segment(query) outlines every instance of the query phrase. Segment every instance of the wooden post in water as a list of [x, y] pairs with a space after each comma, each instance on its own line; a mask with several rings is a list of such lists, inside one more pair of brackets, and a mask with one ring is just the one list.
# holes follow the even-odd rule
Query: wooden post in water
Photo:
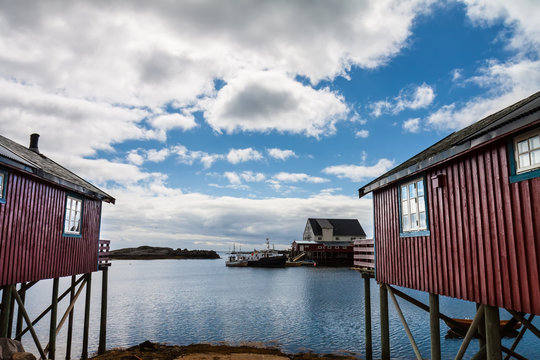
[[439, 299], [438, 295], [430, 293], [429, 296], [430, 323], [431, 343], [431, 360], [441, 360], [441, 348], [440, 335], [439, 304]]
[[107, 313], [107, 309], [108, 275], [108, 266], [102, 266], [102, 287], [101, 308], [100, 331], [99, 339], [98, 356], [104, 353], [106, 349], [106, 335]]
[[[70, 312], [68, 320], [67, 343], [66, 346], [66, 357], [65, 355], [66, 360], [70, 360], [71, 358], [72, 332], [73, 334], [73, 325], [74, 309]], [[72, 303], [74, 298], [75, 292], [75, 287], [76, 277], [74, 274], [71, 278], [70, 304], [71, 303]]]
[[[479, 341], [479, 347], [481, 350], [481, 348], [486, 346], [485, 336], [486, 336], [485, 326], [485, 322], [484, 321], [480, 323], [478, 327]], [[476, 303], [476, 308], [477, 312], [478, 310], [481, 305], [480, 303]]]
[[502, 360], [500, 329], [499, 312], [498, 307], [490, 306], [486, 305], [484, 309], [485, 319], [486, 347], [486, 356], [487, 360]]
[[11, 285], [3, 286], [2, 295], [2, 306], [0, 316], [0, 338], [7, 338], [8, 336], [10, 306], [11, 302], [11, 294], [12, 290]]
[[370, 275], [366, 273], [363, 273], [362, 276], [364, 280], [364, 305], [365, 319], [365, 336], [366, 340], [365, 349], [365, 354], [366, 360], [372, 360], [372, 334], [371, 329], [372, 331], [371, 322], [371, 303], [370, 298], [371, 300], [370, 289]]
[[85, 308], [83, 334], [83, 339], [82, 352], [81, 359], [85, 360], [88, 359], [88, 349], [89, 327], [90, 308], [91, 294], [91, 278], [92, 274], [89, 272], [86, 276], [86, 291]]
[[[23, 325], [23, 316], [20, 305], [19, 307], [18, 305], [17, 317], [16, 328], [15, 334], [16, 336], [21, 333]], [[22, 302], [24, 305], [25, 300], [26, 288], [25, 290], [26, 283], [21, 283], [20, 291], [19, 291]], [[19, 338], [15, 338], [15, 340], [21, 340], [20, 336]]]
[[49, 335], [48, 358], [53, 360], [55, 359], [56, 343], [56, 334], [57, 318], [58, 300], [59, 278], [54, 278], [53, 283], [52, 298], [51, 305], [51, 309], [50, 326]]
[[385, 283], [379, 284], [380, 288], [380, 310], [381, 344], [381, 360], [390, 360], [390, 345], [389, 322], [388, 294], [388, 291]]
[[12, 295], [10, 300], [9, 307], [9, 317], [8, 324], [7, 337], [10, 338], [12, 337], [13, 327], [14, 317], [15, 303], [15, 299]]

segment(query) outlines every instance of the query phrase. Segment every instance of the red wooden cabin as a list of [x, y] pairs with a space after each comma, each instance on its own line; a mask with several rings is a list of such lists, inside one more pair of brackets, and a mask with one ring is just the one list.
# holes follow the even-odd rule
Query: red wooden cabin
[[87, 273], [98, 270], [98, 249], [101, 215], [102, 201], [114, 203], [115, 199], [40, 153], [37, 146], [38, 135], [34, 134], [29, 148], [16, 143], [0, 135], [0, 286], [51, 278]]
[[372, 191], [374, 207], [374, 231], [376, 254], [376, 277], [377, 281], [529, 313], [540, 314], [540, 92], [454, 133], [358, 190], [361, 197]]

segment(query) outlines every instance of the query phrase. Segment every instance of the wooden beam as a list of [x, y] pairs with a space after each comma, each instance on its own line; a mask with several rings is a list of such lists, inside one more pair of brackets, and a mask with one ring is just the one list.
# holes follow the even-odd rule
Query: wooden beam
[[98, 356], [104, 353], [106, 349], [106, 335], [107, 313], [107, 308], [108, 286], [108, 267], [104, 267], [102, 270], [102, 289], [101, 306], [100, 329], [98, 350]]
[[517, 319], [532, 332], [538, 337], [540, 338], [540, 330], [537, 329], [532, 323], [519, 313], [515, 311], [506, 309], [511, 314]]
[[431, 360], [441, 360], [441, 349], [440, 330], [439, 307], [439, 296], [435, 294], [429, 293], [430, 325], [431, 349]]
[[[73, 315], [74, 311], [71, 311], [69, 315], [68, 325], [66, 351], [65, 358], [66, 360], [70, 360], [71, 358], [72, 332], [73, 334], [73, 320], [74, 316]], [[70, 302], [72, 302], [74, 298], [75, 290], [74, 292], [75, 286], [76, 277], [74, 274], [71, 278]]]
[[[525, 326], [523, 326], [518, 335], [514, 341], [510, 349], [510, 350], [514, 351], [519, 343], [523, 337], [528, 328]], [[530, 322], [534, 319], [535, 315], [533, 314], [531, 314], [527, 320]], [[508, 353], [504, 360], [509, 360], [511, 355], [509, 354]]]
[[[23, 324], [23, 317], [19, 307], [18, 309], [17, 314], [16, 330], [15, 333], [16, 335], [20, 333], [21, 333]], [[19, 291], [20, 297], [24, 305], [25, 300], [26, 290], [26, 283], [22, 283]], [[16, 336], [15, 340], [19, 340], [20, 341], [21, 340], [20, 336], [18, 339]]]
[[31, 321], [25, 309], [24, 304], [21, 299], [16, 289], [14, 289], [13, 294], [18, 305], [20, 310], [21, 310], [26, 323], [31, 334], [35, 344], [42, 358], [45, 359], [47, 358], [40, 343]]
[[9, 317], [12, 293], [12, 285], [8, 285], [3, 287], [2, 292], [2, 305], [0, 315], [0, 338], [8, 338], [9, 321]]
[[379, 284], [380, 288], [380, 317], [381, 339], [381, 360], [390, 360], [390, 345], [389, 322], [388, 301], [387, 288], [384, 283]]
[[408, 325], [395, 296], [393, 292], [391, 287], [387, 285], [387, 288], [396, 309], [399, 317], [403, 325], [406, 332], [408, 338], [418, 360], [422, 360], [422, 358], [421, 353], [420, 353], [416, 343]]
[[481, 304], [478, 309], [472, 323], [469, 328], [466, 334], [462, 344], [456, 356], [455, 360], [460, 360], [462, 359], [469, 344], [477, 330], [479, 323], [483, 320], [484, 316], [484, 306], [485, 305]]
[[486, 345], [486, 354], [487, 360], [502, 360], [501, 342], [500, 331], [500, 325], [499, 308], [495, 306], [490, 306], [486, 305], [484, 308], [485, 317]]
[[83, 337], [82, 352], [81, 359], [85, 360], [88, 359], [88, 348], [89, 326], [90, 309], [91, 293], [91, 281], [92, 273], [86, 273], [86, 279], [87, 285], [86, 290], [85, 311], [84, 318], [83, 333]]
[[[58, 300], [59, 278], [53, 278], [53, 287], [51, 305], [50, 327], [49, 334], [48, 355], [50, 359], [54, 360], [56, 351], [56, 330], [57, 320]], [[45, 351], [47, 353], [47, 347]]]
[[366, 360], [372, 360], [372, 337], [371, 314], [371, 306], [370, 283], [370, 276], [367, 274], [362, 274], [364, 281], [364, 302], [365, 324], [365, 338], [366, 342], [365, 345], [365, 356]]
[[73, 298], [70, 303], [56, 329], [56, 333], [57, 335], [60, 331], [68, 316], [72, 314], [72, 311], [79, 296], [86, 284], [86, 282], [83, 282], [80, 286], [77, 292]]
[[[75, 283], [72, 287], [68, 288], [62, 295], [58, 297], [58, 301], [60, 302], [64, 297], [68, 295], [71, 291], [77, 285], [84, 279], [85, 275], [82, 275]], [[47, 313], [51, 310], [52, 306], [50, 306], [44, 310], [31, 324], [33, 326], [37, 324], [41, 319], [47, 315]], [[23, 335], [28, 331], [29, 331], [29, 327], [27, 327], [20, 333], [16, 335], [16, 338], [22, 338]]]

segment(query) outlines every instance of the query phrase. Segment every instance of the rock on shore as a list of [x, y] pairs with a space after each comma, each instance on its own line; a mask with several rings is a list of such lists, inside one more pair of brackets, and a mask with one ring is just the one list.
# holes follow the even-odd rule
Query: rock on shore
[[219, 259], [220, 257], [214, 250], [201, 250], [175, 249], [164, 247], [141, 246], [136, 248], [127, 248], [110, 251], [110, 258], [113, 259], [138, 260], [165, 259]]

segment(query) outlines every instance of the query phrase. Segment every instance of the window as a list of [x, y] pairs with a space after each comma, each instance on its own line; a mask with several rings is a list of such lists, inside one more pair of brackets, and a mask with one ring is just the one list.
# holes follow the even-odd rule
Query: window
[[6, 189], [6, 187], [7, 173], [0, 171], [0, 203], [5, 203]]
[[403, 233], [424, 231], [427, 230], [427, 224], [426, 205], [423, 179], [417, 179], [413, 181], [400, 186], [400, 192], [401, 227]]
[[540, 167], [540, 130], [533, 131], [535, 132], [525, 134], [515, 138], [515, 158], [517, 167], [516, 168], [516, 173], [520, 173], [532, 170]]
[[82, 199], [77, 198], [72, 196], [67, 196], [66, 205], [65, 219], [64, 230], [64, 234], [69, 235], [80, 235], [81, 231], [82, 213], [83, 203]]

